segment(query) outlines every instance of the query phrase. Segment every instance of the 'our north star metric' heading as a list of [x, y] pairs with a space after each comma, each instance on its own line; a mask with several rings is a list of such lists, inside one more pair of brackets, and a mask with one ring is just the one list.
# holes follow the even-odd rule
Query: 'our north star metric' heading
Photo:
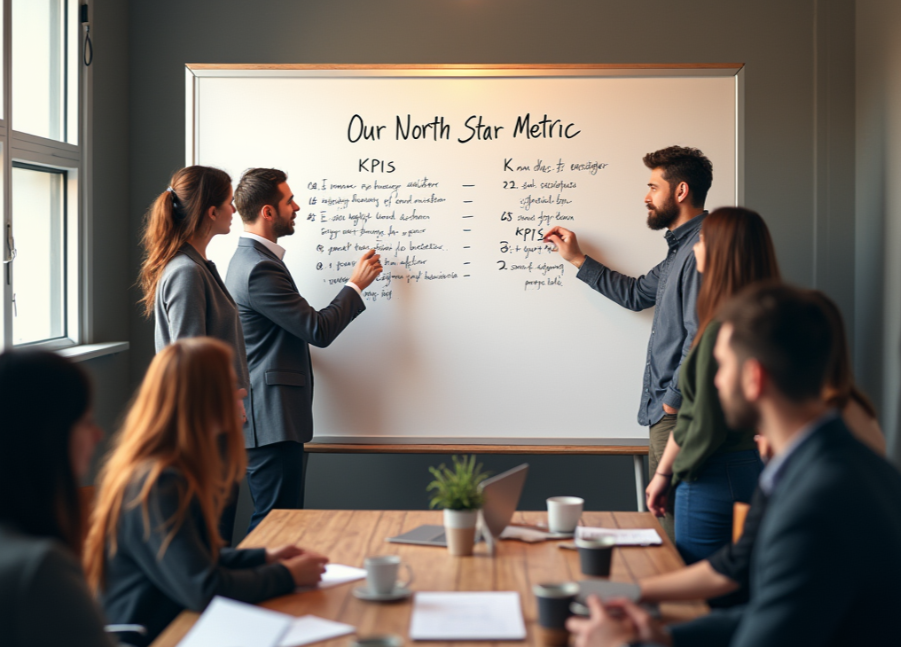
[[[472, 115], [463, 122], [460, 135], [454, 139], [451, 124], [447, 122], [444, 116], [435, 116], [432, 121], [423, 122], [408, 114], [404, 116], [396, 115], [393, 132], [396, 141], [420, 140], [447, 140], [465, 144], [470, 142], [495, 140], [507, 135], [505, 126], [487, 123], [482, 115]], [[573, 139], [582, 132], [574, 123], [544, 115], [540, 119], [527, 113], [517, 117], [509, 131], [513, 138], [538, 139]], [[362, 141], [377, 141], [390, 136], [387, 124], [367, 124], [361, 115], [355, 114], [348, 120], [347, 137], [352, 144]]]

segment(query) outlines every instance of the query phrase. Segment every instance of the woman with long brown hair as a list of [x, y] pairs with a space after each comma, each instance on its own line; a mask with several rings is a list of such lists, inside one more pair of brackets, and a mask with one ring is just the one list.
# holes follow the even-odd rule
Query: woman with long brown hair
[[704, 220], [700, 240], [694, 247], [698, 271], [704, 275], [697, 303], [699, 328], [691, 351], [682, 364], [680, 379], [683, 401], [674, 430], [646, 492], [648, 508], [660, 515], [668, 507], [671, 488], [675, 488], [674, 509], [676, 546], [688, 564], [705, 558], [731, 540], [732, 514], [734, 501], [750, 502], [762, 465], [755, 445], [753, 429], [731, 430], [726, 423], [714, 383], [717, 365], [712, 353], [720, 326], [715, 317], [719, 307], [746, 286], [761, 280], [779, 279], [780, 275], [773, 245], [766, 224], [757, 212], [739, 206], [716, 209]]
[[834, 351], [833, 362], [824, 398], [830, 405], [840, 411], [845, 423], [858, 439], [879, 455], [886, 456], [886, 441], [878, 421], [875, 408], [867, 395], [863, 393], [857, 385], [854, 378], [843, 318], [840, 311], [834, 302], [821, 292], [815, 290], [810, 293], [820, 302], [832, 321], [832, 326], [835, 338], [833, 344]]
[[223, 343], [206, 337], [177, 341], [156, 354], [101, 473], [96, 504], [83, 558], [88, 582], [99, 594], [109, 622], [144, 625], [150, 642], [185, 608], [200, 612], [216, 594], [247, 602], [258, 602], [319, 581], [326, 557], [291, 546], [271, 551], [263, 549], [241, 550], [223, 548], [217, 522], [233, 486], [243, 477], [246, 464], [231, 349]]
[[[144, 257], [139, 280], [143, 295], [141, 302], [147, 317], [154, 316], [156, 352], [176, 340], [188, 337], [209, 336], [226, 342], [233, 350], [233, 363], [240, 389], [249, 390], [249, 376], [243, 332], [236, 305], [219, 274], [214, 263], [206, 258], [207, 246], [215, 235], [228, 234], [235, 210], [230, 176], [222, 170], [203, 166], [191, 166], [177, 171], [171, 178], [169, 187], [158, 196], [146, 214], [143, 238]], [[220, 532], [227, 542], [231, 541], [234, 520], [236, 491], [230, 495], [230, 502], [220, 523]]]

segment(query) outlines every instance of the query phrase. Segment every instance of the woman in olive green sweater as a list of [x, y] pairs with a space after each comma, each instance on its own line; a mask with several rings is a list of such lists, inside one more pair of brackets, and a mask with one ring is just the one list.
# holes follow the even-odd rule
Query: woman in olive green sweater
[[730, 429], [726, 423], [714, 383], [717, 366], [713, 351], [720, 324], [715, 319], [717, 308], [747, 286], [757, 281], [779, 279], [779, 271], [770, 235], [762, 218], [753, 210], [729, 207], [717, 209], [705, 219], [699, 241], [694, 248], [698, 271], [704, 275], [697, 303], [699, 327], [691, 351], [682, 364], [679, 385], [684, 397], [676, 425], [646, 493], [649, 509], [661, 515], [667, 506], [667, 499], [675, 493], [674, 513], [676, 546], [688, 564], [705, 558], [731, 540], [733, 503], [737, 501], [750, 502], [762, 465], [755, 443], [753, 429]]

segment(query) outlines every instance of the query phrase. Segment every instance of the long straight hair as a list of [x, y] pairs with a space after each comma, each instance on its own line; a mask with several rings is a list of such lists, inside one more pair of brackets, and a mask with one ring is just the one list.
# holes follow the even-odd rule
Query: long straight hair
[[[161, 557], [184, 520], [192, 500], [199, 504], [215, 558], [222, 543], [218, 530], [218, 521], [233, 485], [242, 478], [246, 468], [244, 442], [237, 411], [231, 349], [221, 341], [203, 337], [180, 340], [163, 349], [152, 362], [100, 475], [97, 500], [85, 546], [84, 561], [88, 582], [96, 590], [103, 586], [105, 560], [117, 552], [117, 530], [123, 511], [141, 506], [146, 538], [153, 532], [168, 532], [160, 548]], [[173, 467], [186, 483], [175, 514], [159, 528], [149, 527], [148, 497], [163, 471]], [[136, 496], [126, 501], [126, 492], [143, 478], [143, 484]]]
[[701, 231], [704, 238], [705, 254], [703, 278], [697, 301], [698, 330], [692, 345], [697, 344], [707, 326], [715, 316], [720, 306], [747, 286], [758, 281], [781, 279], [773, 244], [766, 224], [757, 212], [741, 207], [723, 207], [715, 210], [705, 218]]
[[0, 436], [0, 521], [13, 524], [22, 532], [35, 537], [52, 537], [64, 543], [77, 555], [81, 554], [82, 532], [78, 486], [73, 469], [70, 446], [73, 428], [91, 407], [91, 392], [89, 380], [81, 368], [55, 353], [36, 350], [11, 350], [0, 355], [0, 403], [3, 420]]
[[231, 187], [231, 177], [220, 169], [202, 166], [190, 166], [177, 171], [170, 180], [170, 187], [159, 195], [146, 213], [142, 244], [144, 256], [138, 282], [143, 294], [141, 302], [146, 317], [150, 317], [153, 313], [157, 285], [163, 270], [185, 242], [209, 226], [203, 217], [209, 208], [221, 206], [228, 198]]
[[826, 400], [828, 404], [840, 410], [844, 409], [851, 400], [857, 401], [868, 417], [873, 419], [877, 418], [876, 410], [870, 399], [857, 386], [854, 379], [844, 322], [840, 311], [836, 304], [824, 293], [818, 290], [811, 290], [810, 295], [819, 302], [830, 320], [833, 334], [832, 347], [832, 356], [826, 382]]

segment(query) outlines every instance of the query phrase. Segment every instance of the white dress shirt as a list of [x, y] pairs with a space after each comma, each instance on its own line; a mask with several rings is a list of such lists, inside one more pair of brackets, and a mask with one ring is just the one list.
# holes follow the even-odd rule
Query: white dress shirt
[[[277, 243], [256, 234], [245, 231], [241, 235], [241, 237], [252, 239], [262, 244], [282, 261], [287, 250]], [[354, 289], [362, 298], [362, 291], [355, 283], [348, 281], [346, 285]]]

